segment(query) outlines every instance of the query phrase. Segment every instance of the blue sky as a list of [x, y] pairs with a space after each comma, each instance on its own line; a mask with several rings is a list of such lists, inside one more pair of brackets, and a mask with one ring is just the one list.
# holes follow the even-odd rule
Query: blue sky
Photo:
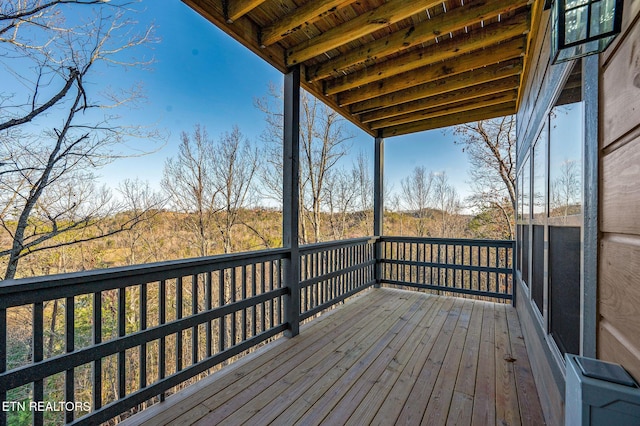
[[[119, 160], [102, 170], [101, 175], [108, 184], [114, 186], [123, 179], [139, 177], [158, 187], [165, 159], [176, 154], [181, 131], [190, 131], [196, 123], [205, 125], [210, 135], [216, 137], [236, 124], [249, 139], [257, 140], [264, 128], [264, 117], [253, 105], [254, 98], [267, 95], [269, 82], [281, 85], [283, 75], [178, 0], [146, 0], [142, 3], [146, 9], [138, 18], [143, 23], [153, 22], [160, 42], [153, 46], [154, 63], [151, 71], [133, 70], [118, 79], [143, 81], [147, 100], [127, 118], [151, 125], [157, 125], [170, 134], [167, 144], [157, 152], [149, 156]], [[423, 165], [432, 172], [446, 171], [450, 181], [463, 197], [467, 195], [468, 161], [460, 146], [454, 144], [452, 135], [439, 130], [386, 139], [385, 147], [385, 177], [397, 192], [400, 188], [400, 180], [416, 166]], [[349, 123], [350, 131], [355, 135], [351, 150], [354, 156], [362, 149], [373, 159], [373, 139], [368, 135]], [[345, 164], [350, 165], [353, 159], [347, 158]]]

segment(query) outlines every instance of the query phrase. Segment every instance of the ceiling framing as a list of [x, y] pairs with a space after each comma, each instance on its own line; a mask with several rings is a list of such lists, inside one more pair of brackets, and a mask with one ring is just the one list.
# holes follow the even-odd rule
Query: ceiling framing
[[531, 43], [531, 12], [533, 0], [188, 0], [182, 0], [188, 5], [283, 73], [300, 63], [302, 74], [302, 86], [372, 136], [390, 137], [515, 113], [522, 91], [523, 76], [526, 72], [528, 47]]

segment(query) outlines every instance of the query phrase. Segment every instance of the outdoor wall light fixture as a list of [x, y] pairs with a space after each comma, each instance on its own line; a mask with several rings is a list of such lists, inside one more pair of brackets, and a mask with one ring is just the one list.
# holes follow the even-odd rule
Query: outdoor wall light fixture
[[552, 29], [551, 52], [554, 64], [597, 53], [603, 52], [621, 31], [622, 19], [623, 0], [546, 0], [545, 7], [552, 7]]

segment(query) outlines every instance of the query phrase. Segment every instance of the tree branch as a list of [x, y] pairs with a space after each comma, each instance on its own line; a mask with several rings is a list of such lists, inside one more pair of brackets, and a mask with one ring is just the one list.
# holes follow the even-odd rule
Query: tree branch
[[39, 107], [34, 109], [28, 114], [23, 117], [12, 119], [0, 124], [0, 131], [30, 122], [36, 117], [53, 106], [58, 102], [65, 97], [75, 81], [78, 80], [79, 72], [76, 68], [71, 68], [69, 71], [69, 76], [63, 88], [47, 102]]

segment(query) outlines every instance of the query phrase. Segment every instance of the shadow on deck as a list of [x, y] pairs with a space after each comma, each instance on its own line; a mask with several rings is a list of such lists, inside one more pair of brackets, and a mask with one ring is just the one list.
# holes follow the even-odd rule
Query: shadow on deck
[[515, 309], [508, 305], [384, 288], [360, 293], [335, 310], [303, 326], [301, 334], [291, 339], [282, 338], [125, 421], [129, 425], [291, 424], [510, 424], [543, 424], [544, 420]]

